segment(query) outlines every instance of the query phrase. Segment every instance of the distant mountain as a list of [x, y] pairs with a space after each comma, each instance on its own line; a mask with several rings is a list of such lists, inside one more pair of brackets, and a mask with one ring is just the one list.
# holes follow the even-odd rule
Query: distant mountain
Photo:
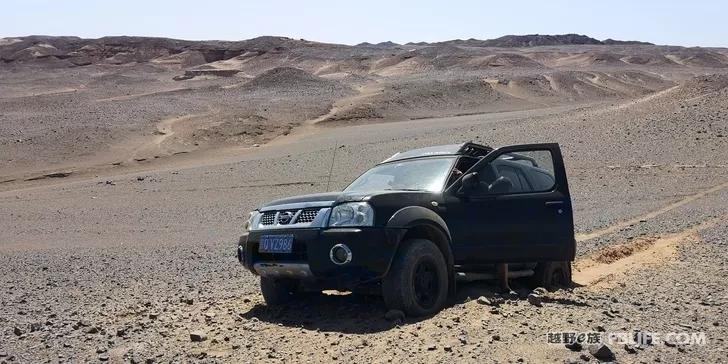
[[[406, 47], [391, 41], [387, 41], [374, 44], [366, 42], [353, 46], [323, 43], [272, 36], [265, 36], [239, 41], [191, 41], [163, 38], [118, 36], [93, 39], [84, 39], [77, 37], [33, 36], [0, 38], [0, 63], [42, 63], [49, 66], [82, 66], [99, 63], [112, 64], [143, 63], [153, 61], [157, 64], [176, 64], [187, 67], [238, 57], [249, 57], [264, 56], [274, 60], [278, 55], [295, 53], [297, 57], [306, 54], [314, 58], [340, 59], [355, 58], [364, 60], [376, 53], [407, 52], [406, 57], [413, 56], [409, 48], [415, 47], [422, 50], [423, 54], [435, 52], [450, 54], [461, 51], [460, 47], [505, 47], [514, 48], [540, 46], [579, 45], [646, 45], [651, 43], [632, 41], [622, 41], [610, 39], [602, 41], [580, 34], [548, 35], [533, 34], [529, 35], [508, 35], [494, 39], [485, 40], [471, 39], [463, 40], [459, 39], [433, 43], [422, 42], [407, 43]], [[700, 59], [696, 63], [714, 63], [713, 61]], [[447, 58], [438, 61], [448, 63]]]
[[99, 62], [117, 64], [133, 62], [145, 62], [153, 59], [192, 51], [197, 52], [208, 62], [228, 59], [247, 52], [258, 54], [280, 52], [289, 48], [312, 43], [283, 37], [266, 36], [240, 41], [190, 41], [165, 38], [118, 36], [93, 39], [84, 39], [77, 37], [42, 36], [35, 36], [0, 38], [0, 62], [24, 62], [42, 60], [62, 60], [74, 65], [86, 65]]
[[508, 35], [493, 39], [485, 40], [472, 39], [464, 40], [454, 40], [439, 42], [439, 44], [447, 44], [464, 46], [483, 47], [521, 47], [544, 46], [571, 45], [598, 45], [621, 44], [644, 44], [648, 45], [652, 43], [633, 41], [621, 41], [610, 39], [603, 41], [583, 35], [576, 34], [548, 35], [532, 34], [530, 35]]
[[472, 47], [506, 47], [517, 48], [539, 46], [580, 45], [653, 45], [652, 43], [639, 41], [624, 41], [611, 39], [607, 39], [603, 41], [584, 35], [575, 34], [549, 35], [532, 34], [530, 35], [508, 35], [493, 39], [483, 40], [472, 38], [466, 40], [458, 39], [432, 43], [424, 42], [410, 42], [405, 45], [412, 46], [445, 45], [450, 45]]
[[400, 44], [390, 41], [384, 41], [386, 42], [382, 42], [374, 44], [367, 42], [360, 43], [355, 46], [366, 47], [373, 47], [382, 48], [395, 47], [400, 46]]
[[609, 38], [605, 40], [602, 43], [606, 45], [655, 45], [652, 43], [640, 41], [628, 41], [616, 40]]
[[429, 45], [429, 43], [425, 42], [409, 42], [405, 44], [408, 45], [424, 46]]
[[520, 36], [516, 35], [508, 35], [498, 38], [486, 41], [486, 44], [491, 46], [506, 47], [519, 47], [540, 46], [553, 45], [602, 44], [599, 40], [583, 35], [576, 34], [554, 35], [543, 35], [535, 34], [533, 35], [524, 35]]

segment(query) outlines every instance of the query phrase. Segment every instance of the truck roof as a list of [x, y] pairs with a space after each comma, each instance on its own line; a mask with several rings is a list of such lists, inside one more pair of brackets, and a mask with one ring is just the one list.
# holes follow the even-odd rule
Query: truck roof
[[380, 163], [386, 163], [408, 159], [438, 156], [445, 156], [466, 155], [474, 157], [480, 157], [484, 156], [494, 149], [491, 147], [470, 142], [467, 143], [432, 146], [396, 153]]

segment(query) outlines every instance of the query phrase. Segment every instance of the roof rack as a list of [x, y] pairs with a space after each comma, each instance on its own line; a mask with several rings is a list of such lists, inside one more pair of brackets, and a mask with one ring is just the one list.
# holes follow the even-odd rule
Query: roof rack
[[471, 142], [467, 142], [462, 145], [458, 151], [458, 154], [466, 155], [474, 157], [482, 157], [494, 150], [492, 147]]
[[493, 150], [491, 147], [470, 142], [461, 144], [439, 145], [415, 149], [396, 153], [381, 163], [417, 158], [450, 155], [464, 155], [477, 158], [483, 157]]

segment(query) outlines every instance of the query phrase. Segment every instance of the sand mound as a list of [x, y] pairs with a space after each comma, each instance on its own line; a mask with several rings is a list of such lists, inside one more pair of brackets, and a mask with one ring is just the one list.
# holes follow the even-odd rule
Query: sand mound
[[393, 54], [378, 59], [372, 66], [373, 71], [380, 75], [387, 76], [392, 76], [419, 73], [437, 69], [446, 69], [455, 66], [460, 63], [458, 55], [463, 53], [462, 49], [458, 47], [446, 45], [435, 46], [420, 48], [397, 54]]
[[342, 90], [346, 88], [338, 82], [320, 77], [314, 75], [301, 69], [289, 67], [276, 67], [265, 72], [253, 78], [243, 86], [244, 89], [249, 90], [284, 89], [294, 91], [305, 89], [320, 89], [324, 88], [332, 90]]
[[23, 41], [21, 39], [13, 38], [0, 38], [0, 46], [6, 46], [21, 42]]
[[566, 71], [564, 72], [557, 72], [548, 76], [551, 86], [556, 92], [570, 100], [591, 99], [595, 99], [619, 96], [616, 92], [599, 86], [595, 84], [595, 74], [586, 72], [574, 71]]
[[632, 84], [650, 89], [652, 91], [663, 89], [675, 85], [672, 81], [664, 79], [653, 73], [637, 71], [622, 71], [618, 72], [612, 73], [613, 77], [622, 80], [623, 82]]
[[497, 54], [475, 59], [467, 64], [473, 67], [516, 67], [539, 68], [543, 68], [543, 65], [532, 59], [522, 55], [510, 53], [499, 53]]
[[203, 64], [196, 67], [185, 70], [184, 75], [179, 75], [172, 78], [177, 81], [186, 80], [198, 77], [201, 78], [207, 77], [208, 78], [230, 77], [234, 76], [240, 72], [240, 69], [233, 67], [224, 67], [223, 65], [217, 64], [213, 66], [212, 64]]
[[627, 97], [643, 95], [670, 87], [673, 83], [651, 74], [636, 71], [604, 72], [558, 71], [543, 75], [519, 76], [509, 79], [501, 79], [492, 83], [496, 90], [521, 98], [534, 101], [555, 102], [560, 100], [585, 101], [614, 97]]
[[127, 52], [121, 52], [105, 59], [106, 63], [118, 65], [123, 64], [134, 62], [136, 62], [137, 58], [135, 54]]
[[706, 52], [698, 52], [681, 59], [682, 63], [689, 66], [700, 67], [723, 68], [728, 67], [728, 57], [718, 53], [705, 51]]
[[615, 66], [624, 65], [621, 59], [621, 55], [615, 53], [597, 52], [588, 52], [579, 54], [573, 55], [558, 59], [554, 61], [555, 66], [566, 67], [585, 67], [594, 65], [607, 66]]
[[698, 48], [690, 48], [686, 49], [675, 49], [670, 52], [665, 54], [665, 57], [677, 64], [692, 67], [723, 68], [728, 67], [728, 56], [721, 53]]
[[494, 53], [490, 50], [471, 48], [465, 48], [447, 44], [442, 44], [435, 46], [429, 46], [378, 59], [373, 66], [376, 73], [385, 76], [391, 76], [420, 73], [436, 70], [478, 70], [490, 68], [544, 68], [542, 64], [526, 56], [514, 53]]
[[80, 52], [72, 52], [67, 55], [68, 57], [68, 61], [72, 64], [76, 66], [84, 66], [88, 65], [93, 64], [93, 59], [87, 55]]
[[630, 243], [607, 247], [597, 254], [594, 260], [599, 263], [610, 264], [618, 260], [631, 256], [636, 253], [645, 250], [654, 245], [654, 244], [657, 239], [656, 237], [649, 237], [637, 239]]
[[621, 71], [623, 72], [597, 73], [591, 81], [598, 86], [604, 87], [615, 92], [621, 97], [636, 97], [646, 95], [656, 91], [664, 89], [674, 85], [673, 83], [662, 79], [652, 74], [632, 71]]
[[622, 61], [629, 64], [638, 65], [665, 66], [673, 66], [677, 64], [663, 55], [643, 54], [637, 54], [633, 55], [626, 56], [620, 59]]
[[249, 145], [266, 142], [280, 135], [287, 135], [291, 130], [293, 125], [269, 120], [263, 116], [257, 115], [250, 115], [248, 116], [222, 116], [221, 119], [208, 126], [187, 131], [187, 135], [182, 135], [183, 139], [188, 142], [191, 141], [200, 145], [225, 143]]
[[163, 65], [176, 66], [180, 68], [185, 68], [200, 65], [207, 63], [206, 59], [202, 52], [198, 51], [189, 50], [178, 53], [153, 59], [151, 62], [157, 64]]
[[502, 110], [516, 103], [524, 104], [524, 101], [498, 92], [485, 80], [477, 79], [437, 80], [423, 78], [417, 78], [394, 84], [385, 85], [381, 92], [376, 93], [371, 96], [362, 98], [355, 103], [343, 108], [327, 120], [377, 119], [381, 118], [390, 119], [400, 119], [452, 115]]
[[11, 55], [8, 59], [16, 61], [26, 61], [53, 56], [59, 56], [64, 53], [60, 51], [55, 47], [49, 44], [41, 43], [23, 49], [18, 51]]
[[537, 99], [541, 100], [551, 98], [556, 96], [556, 91], [552, 88], [548, 79], [542, 75], [538, 75], [534, 76], [524, 76], [516, 77], [510, 80], [506, 79], [493, 80], [491, 83], [495, 89], [514, 96], [525, 99]]
[[477, 80], [461, 80], [449, 82], [445, 82], [438, 80], [423, 80], [386, 86], [381, 97], [382, 104], [390, 108], [415, 109], [419, 108], [434, 109], [447, 105], [460, 106], [464, 104], [490, 102], [498, 100], [500, 96], [490, 85], [483, 81]]
[[341, 109], [325, 119], [324, 122], [349, 121], [382, 119], [383, 115], [371, 104], [361, 104], [359, 105], [352, 105]]

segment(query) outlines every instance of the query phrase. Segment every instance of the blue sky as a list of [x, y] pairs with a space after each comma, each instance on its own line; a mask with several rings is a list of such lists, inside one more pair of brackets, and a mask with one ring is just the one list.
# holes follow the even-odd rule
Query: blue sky
[[365, 41], [374, 42], [389, 40], [401, 43], [411, 41], [432, 41], [473, 38], [486, 39], [508, 34], [550, 34], [579, 33], [602, 39], [642, 40], [660, 44], [692, 46], [728, 46], [728, 2], [699, 0], [688, 1], [620, 0], [598, 1], [428, 1], [388, 1], [372, 0], [351, 2], [341, 1], [289, 1], [279, 0], [257, 1], [124, 0], [120, 1], [90, 0], [3, 0], [0, 13], [0, 37], [36, 34], [93, 37], [112, 35], [158, 36], [197, 40], [204, 39], [241, 40], [263, 35], [277, 35], [327, 42], [354, 44]]

